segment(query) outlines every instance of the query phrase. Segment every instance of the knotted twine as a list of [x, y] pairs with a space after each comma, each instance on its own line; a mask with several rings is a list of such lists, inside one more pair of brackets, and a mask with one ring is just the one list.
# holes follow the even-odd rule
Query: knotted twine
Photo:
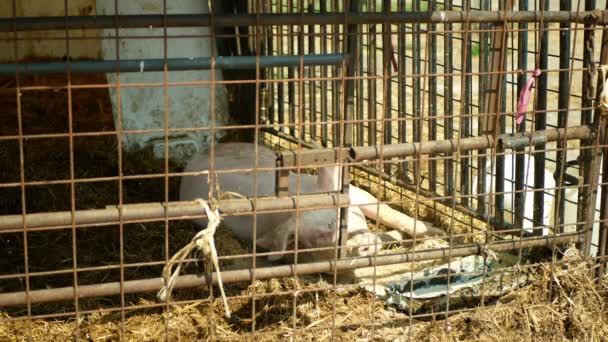
[[[217, 275], [218, 283], [225, 311], [225, 317], [230, 318], [230, 312], [223, 286], [219, 264], [217, 251], [215, 246], [214, 237], [215, 232], [221, 220], [217, 203], [212, 210], [206, 200], [200, 199], [193, 200], [200, 205], [204, 210], [208, 219], [207, 227], [196, 234], [189, 243], [176, 253], [170, 259], [163, 269], [163, 278], [165, 284], [157, 294], [159, 300], [164, 301], [171, 298], [171, 293], [182, 268], [183, 262], [194, 250], [198, 250], [202, 252], [205, 259], [211, 261], [216, 271]], [[226, 197], [230, 197], [246, 198], [239, 194], [231, 192], [226, 192], [219, 196], [220, 200]], [[219, 193], [219, 182], [215, 182]], [[173, 272], [173, 265], [177, 265]], [[212, 191], [210, 191], [210, 197], [212, 198]]]

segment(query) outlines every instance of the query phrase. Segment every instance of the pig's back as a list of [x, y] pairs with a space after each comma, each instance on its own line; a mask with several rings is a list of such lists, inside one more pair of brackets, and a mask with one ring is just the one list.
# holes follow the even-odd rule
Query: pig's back
[[[255, 145], [246, 143], [227, 143], [214, 146], [214, 172], [244, 169], [253, 169], [256, 165]], [[254, 171], [240, 171], [238, 172], [222, 173], [218, 174], [220, 191], [228, 191], [235, 192], [247, 197], [254, 196]], [[209, 190], [208, 173], [200, 175], [183, 177], [180, 188], [180, 200], [190, 200], [202, 197], [207, 198]], [[184, 172], [201, 172], [210, 170], [210, 151], [204, 151], [193, 158], [185, 168]], [[258, 191], [257, 196], [267, 196], [273, 194], [274, 172], [270, 171], [258, 171]], [[258, 151], [258, 167], [263, 168], [273, 167], [275, 163], [275, 154], [267, 148], [260, 145]]]
[[[223, 143], [215, 146], [214, 153], [214, 172], [222, 171], [255, 168], [257, 159], [259, 168], [271, 168], [275, 166], [275, 155], [273, 151], [259, 144], [257, 154], [253, 143]], [[218, 174], [220, 192], [235, 192], [246, 197], [254, 197], [254, 172], [250, 170]], [[208, 173], [200, 175], [182, 177], [180, 188], [180, 200], [187, 201], [199, 198], [207, 199], [209, 194]], [[233, 232], [240, 239], [252, 241], [252, 235], [253, 219], [252, 215], [240, 215], [238, 216], [224, 216], [223, 221]], [[257, 215], [257, 236], [259, 237], [288, 218], [287, 213]], [[270, 196], [274, 193], [274, 171], [257, 171], [257, 197]], [[206, 150], [196, 155], [187, 165], [184, 172], [197, 172], [210, 171], [210, 151]], [[193, 221], [200, 225], [205, 225], [205, 220], [199, 219]]]

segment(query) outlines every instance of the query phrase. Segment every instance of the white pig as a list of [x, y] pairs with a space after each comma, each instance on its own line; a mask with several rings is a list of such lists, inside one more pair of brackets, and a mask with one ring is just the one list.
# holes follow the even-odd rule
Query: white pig
[[[523, 227], [526, 231], [531, 232], [534, 226], [532, 221], [533, 217], [534, 201], [534, 155], [524, 154], [524, 172], [528, 174], [524, 179], [525, 200], [524, 205], [524, 218]], [[543, 172], [545, 193], [543, 207], [543, 219], [542, 223], [546, 228], [542, 228], [542, 234], [547, 236], [549, 229], [547, 228], [555, 229], [555, 222], [554, 213], [557, 208], [556, 203], [556, 181], [553, 173], [546, 169]], [[574, 231], [577, 221], [578, 187], [565, 188], [564, 195], [565, 199], [564, 218], [564, 229], [559, 229], [568, 232]], [[514, 169], [514, 165], [515, 155], [505, 155], [505, 161], [504, 165], [505, 169], [504, 190], [506, 193], [504, 196], [504, 209], [513, 212], [514, 209], [512, 205], [515, 196]], [[488, 160], [486, 171], [486, 193], [494, 193], [494, 189], [489, 186], [494, 173], [490, 172], [490, 161]], [[599, 216], [600, 196], [598, 191], [594, 221], [599, 220]], [[594, 241], [597, 240], [597, 232], [599, 224], [594, 224]], [[477, 183], [474, 177], [473, 192], [476, 193]], [[497, 180], [495, 178], [491, 187], [494, 187]]]
[[[524, 188], [522, 193], [525, 197], [524, 206], [524, 214], [523, 227], [525, 231], [530, 232], [541, 228], [533, 225], [534, 199], [535, 188], [533, 188], [535, 180], [534, 163], [534, 157], [528, 154], [524, 154]], [[504, 155], [504, 177], [503, 181], [504, 191], [504, 207], [505, 211], [514, 212], [515, 208], [513, 206], [515, 195], [515, 175], [514, 171], [515, 155]], [[543, 221], [542, 234], [545, 235], [549, 232], [546, 227], [552, 226], [553, 209], [555, 181], [552, 173], [545, 169], [544, 172], [544, 180], [545, 192], [543, 208]], [[487, 206], [489, 202], [489, 196], [495, 193], [496, 180], [496, 164], [494, 161], [494, 168], [492, 172], [491, 165], [491, 161], [488, 157], [486, 166], [485, 193], [488, 196], [484, 197]], [[477, 177], [473, 178], [473, 193], [477, 194]]]
[[[350, 210], [354, 216], [360, 216], [367, 217], [387, 226], [401, 231], [412, 237], [416, 236], [420, 238], [432, 236], [444, 236], [445, 232], [440, 229], [433, 227], [431, 223], [415, 219], [390, 207], [386, 204], [380, 203], [376, 197], [354, 185], [350, 184], [349, 189]], [[339, 189], [340, 169], [338, 165], [319, 168], [319, 173], [318, 184], [322, 191], [336, 191]], [[350, 227], [351, 217], [351, 212], [350, 211], [348, 221]]]
[[[275, 168], [276, 153], [260, 144], [256, 153], [255, 144], [243, 143], [225, 143], [216, 145], [214, 149], [214, 168], [216, 172], [231, 170], [255, 169], [257, 156], [257, 168]], [[330, 246], [334, 245], [337, 234], [336, 224], [337, 212], [335, 208], [300, 210], [298, 240], [299, 248], [310, 248]], [[296, 218], [295, 211], [289, 212], [260, 214], [256, 215], [256, 246], [271, 251], [285, 251], [293, 239], [296, 229]], [[235, 192], [247, 197], [273, 196], [275, 188], [275, 170], [257, 172], [257, 188], [254, 188], [254, 171], [242, 171], [218, 174], [220, 190]], [[180, 188], [180, 200], [185, 201], [201, 198], [206, 199], [209, 193], [208, 174], [197, 176], [183, 176]], [[363, 215], [363, 221], [353, 213], [352, 224], [348, 225], [358, 241], [367, 240], [372, 246], [359, 246], [350, 249], [352, 255], [367, 255], [372, 254], [381, 247], [372, 243], [377, 240], [375, 234], [369, 233]], [[240, 239], [247, 241], [253, 241], [253, 215], [240, 215], [238, 216], [224, 216], [223, 220], [227, 227]], [[321, 192], [317, 183], [317, 177], [303, 174], [289, 173], [289, 186], [290, 194], [295, 194], [297, 178], [300, 182], [300, 194], [308, 194]], [[185, 168], [185, 172], [209, 171], [210, 167], [210, 157], [207, 151], [195, 156]], [[268, 258], [274, 260], [280, 259], [283, 255], [273, 255]], [[199, 219], [194, 221], [200, 225], [205, 225], [205, 220]], [[352, 240], [349, 245], [353, 245]]]
[[[576, 230], [578, 221], [577, 217], [578, 205], [578, 186], [572, 186], [565, 189], [564, 221], [563, 222], [564, 226], [561, 230], [567, 233], [573, 232]], [[595, 256], [597, 252], [597, 248], [599, 241], [599, 225], [601, 201], [601, 183], [604, 177], [601, 174], [598, 181], [598, 188], [595, 209], [593, 213], [592, 240], [591, 255]], [[600, 161], [600, 170], [602, 170], [602, 164]], [[572, 173], [569, 169], [568, 173]]]

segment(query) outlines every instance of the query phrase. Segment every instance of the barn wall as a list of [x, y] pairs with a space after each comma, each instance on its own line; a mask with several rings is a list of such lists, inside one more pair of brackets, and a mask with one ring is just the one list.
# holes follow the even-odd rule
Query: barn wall
[[[19, 38], [40, 38], [42, 39], [20, 41], [18, 46], [19, 54], [17, 59], [15, 54], [14, 41], [0, 40], [0, 61], [5, 62], [32, 57], [45, 58], [61, 58], [67, 55], [65, 39], [49, 40], [49, 38], [65, 38], [65, 31], [36, 31], [34, 32], [23, 32], [19, 34]], [[64, 0], [18, 0], [16, 4], [16, 13], [17, 17], [40, 16], [60, 16], [65, 15]], [[101, 43], [99, 39], [90, 39], [82, 40], [70, 40], [70, 58], [99, 58], [101, 51]], [[68, 15], [96, 15], [96, 10], [95, 0], [69, 0], [68, 5]], [[12, 1], [0, 1], [0, 17], [13, 17]], [[99, 30], [70, 30], [70, 37], [94, 37], [100, 34]], [[0, 38], [14, 38], [14, 33], [0, 34]]]

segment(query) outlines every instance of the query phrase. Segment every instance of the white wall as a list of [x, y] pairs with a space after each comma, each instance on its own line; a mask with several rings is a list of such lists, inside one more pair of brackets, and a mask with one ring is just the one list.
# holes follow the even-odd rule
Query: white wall
[[[58, 31], [36, 31], [19, 33], [19, 38], [42, 38], [34, 40], [21, 40], [18, 44], [19, 55], [16, 59], [14, 41], [0, 40], [0, 62], [9, 62], [26, 57], [62, 57], [67, 55], [65, 39], [47, 40], [51, 38], [65, 38], [65, 30]], [[64, 0], [18, 0], [16, 11], [17, 17], [40, 16], [65, 16], [65, 5]], [[87, 39], [85, 40], [71, 40], [70, 45], [70, 56], [74, 58], [99, 58], [101, 51], [101, 42], [97, 39]], [[68, 0], [68, 15], [96, 15], [95, 0]], [[12, 18], [13, 14], [12, 1], [4, 0], [0, 2], [0, 16]], [[99, 35], [100, 30], [71, 30], [69, 34], [73, 37], [94, 37]], [[14, 38], [14, 33], [0, 33], [0, 38]]]

